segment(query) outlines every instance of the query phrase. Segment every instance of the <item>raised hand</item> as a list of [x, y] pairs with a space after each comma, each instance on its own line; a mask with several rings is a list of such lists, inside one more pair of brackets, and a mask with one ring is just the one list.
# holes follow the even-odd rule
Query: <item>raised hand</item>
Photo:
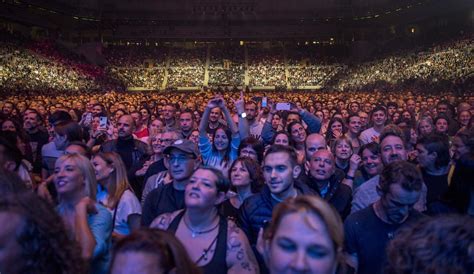
[[241, 90], [240, 93], [240, 98], [236, 100], [232, 99], [233, 102], [236, 109], [237, 113], [240, 113], [238, 114], [245, 112], [245, 104], [243, 90]]
[[355, 154], [353, 154], [350, 159], [350, 167], [349, 169], [355, 172], [358, 168], [361, 162], [361, 157], [359, 155]]

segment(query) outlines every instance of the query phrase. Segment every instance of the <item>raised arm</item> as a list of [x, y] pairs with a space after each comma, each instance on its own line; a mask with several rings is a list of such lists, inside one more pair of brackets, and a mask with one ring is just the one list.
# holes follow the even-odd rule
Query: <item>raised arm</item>
[[217, 106], [215, 102], [215, 99], [211, 99], [208, 103], [203, 113], [199, 126], [199, 133], [200, 137], [204, 137], [207, 136], [207, 132], [206, 131], [208, 126], [208, 122], [210, 114], [210, 111]]
[[217, 106], [221, 109], [223, 113], [227, 124], [232, 133], [232, 135], [235, 135], [239, 133], [239, 131], [231, 116], [230, 112], [226, 106], [224, 99], [221, 97], [220, 97], [216, 99]]
[[237, 113], [239, 121], [238, 128], [241, 139], [242, 140], [248, 137], [249, 135], [249, 129], [248, 122], [247, 118], [243, 117], [242, 118], [242, 113], [246, 112], [245, 111], [245, 104], [243, 91], [241, 90], [240, 94], [240, 98], [237, 100], [233, 100]]

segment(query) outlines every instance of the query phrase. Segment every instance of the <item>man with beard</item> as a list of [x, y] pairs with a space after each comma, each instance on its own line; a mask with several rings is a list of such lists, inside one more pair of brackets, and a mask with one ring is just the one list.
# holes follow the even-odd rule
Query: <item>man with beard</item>
[[246, 116], [248, 123], [250, 135], [259, 140], [262, 140], [261, 136], [263, 127], [262, 123], [256, 119], [258, 114], [257, 104], [252, 101], [250, 101], [245, 104], [245, 110]]
[[[387, 126], [380, 136], [380, 144], [382, 163], [386, 166], [392, 162], [401, 160], [406, 161], [407, 159], [407, 153], [405, 144], [401, 136], [402, 136], [401, 130], [395, 126], [391, 127]], [[358, 211], [367, 207], [376, 201], [380, 198], [380, 193], [376, 190], [379, 183], [380, 176], [378, 175], [373, 177], [364, 183], [354, 191], [352, 204], [351, 213]], [[422, 189], [420, 198], [415, 205], [415, 209], [421, 212], [426, 211], [426, 194], [427, 190], [426, 186], [422, 183]]]
[[25, 112], [23, 126], [29, 137], [30, 141], [30, 145], [32, 150], [33, 163], [33, 173], [39, 174], [41, 171], [41, 151], [43, 146], [48, 143], [49, 137], [48, 133], [45, 131], [40, 129], [42, 121], [40, 114], [36, 110], [32, 109], [27, 112]]
[[164, 105], [162, 109], [162, 113], [163, 119], [165, 123], [165, 127], [166, 131], [172, 131], [179, 130], [179, 125], [177, 124], [175, 114], [176, 116], [176, 108], [174, 104], [168, 103]]
[[114, 140], [110, 140], [106, 142], [101, 146], [100, 150], [103, 152], [114, 152], [118, 153], [121, 157], [125, 165], [130, 178], [132, 168], [137, 169], [141, 162], [151, 154], [147, 144], [141, 141], [137, 140], [133, 138], [133, 133], [135, 129], [135, 122], [131, 115], [124, 115], [119, 118], [117, 124], [118, 134], [118, 138]]
[[423, 183], [421, 175], [416, 166], [405, 161], [394, 161], [383, 169], [380, 179], [380, 183], [377, 190], [381, 195], [379, 199], [368, 207], [348, 216], [344, 224], [346, 253], [347, 251], [346, 261], [348, 265], [355, 269], [357, 273], [364, 274], [372, 274], [383, 273], [383, 268], [386, 257], [385, 249], [389, 241], [394, 238], [397, 230], [419, 220], [423, 215], [412, 209], [415, 203], [419, 200]]
[[213, 136], [218, 127], [225, 127], [225, 125], [220, 121], [222, 116], [222, 113], [220, 108], [219, 107], [215, 107], [213, 108], [212, 108], [209, 115], [208, 126], [206, 130], [206, 132], [209, 136]]
[[180, 135], [180, 139], [188, 139], [192, 132], [195, 128], [195, 118], [192, 110], [188, 109], [186, 109], [180, 113], [179, 118]]

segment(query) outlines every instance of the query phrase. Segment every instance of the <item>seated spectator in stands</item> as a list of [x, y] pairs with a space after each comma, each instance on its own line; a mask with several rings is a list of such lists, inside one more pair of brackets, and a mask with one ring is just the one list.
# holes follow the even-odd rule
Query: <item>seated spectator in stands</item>
[[408, 226], [401, 229], [393, 240], [389, 244], [387, 250], [387, 264], [384, 273], [390, 274], [413, 273], [470, 273], [474, 267], [474, 259], [472, 245], [474, 241], [474, 219], [468, 216], [454, 215], [444, 215], [433, 218], [425, 218], [416, 223], [412, 226]]
[[253, 159], [245, 156], [241, 156], [234, 161], [230, 167], [228, 176], [231, 184], [230, 188], [236, 193], [231, 196], [222, 203], [219, 208], [220, 214], [237, 222], [238, 216], [238, 210], [245, 200], [252, 195], [260, 192], [261, 188], [263, 185], [263, 175], [259, 163]]
[[11, 132], [14, 139], [14, 143], [20, 151], [22, 155], [22, 157], [26, 160], [31, 164], [33, 160], [32, 157], [32, 149], [30, 145], [30, 141], [28, 135], [21, 125], [12, 119], [5, 119], [1, 124], [0, 128], [2, 132]]
[[164, 150], [165, 160], [168, 166], [172, 181], [164, 184], [161, 180], [158, 185], [152, 185], [151, 187], [145, 186], [143, 193], [142, 201], [144, 201], [142, 219], [142, 224], [148, 227], [156, 217], [164, 213], [169, 213], [184, 208], [184, 190], [195, 169], [199, 168], [200, 162], [199, 152], [195, 144], [188, 140], [180, 140], [175, 141], [175, 142]]
[[381, 106], [376, 106], [378, 107], [374, 108], [371, 114], [371, 122], [373, 126], [361, 132], [359, 138], [363, 145], [374, 141], [378, 141], [381, 133], [384, 128], [385, 124], [387, 120], [387, 116], [385, 107]]
[[394, 161], [385, 167], [381, 175], [378, 190], [381, 194], [380, 199], [368, 207], [348, 216], [344, 223], [345, 237], [345, 247], [347, 254], [347, 264], [354, 268], [357, 272], [362, 274], [367, 273], [374, 274], [379, 273], [383, 273], [383, 268], [386, 258], [385, 249], [389, 241], [393, 239], [398, 229], [409, 225], [420, 219], [423, 215], [412, 209], [415, 203], [419, 200], [423, 183], [421, 174], [414, 165], [404, 161]]
[[173, 232], [182, 243], [193, 261], [200, 267], [205, 274], [221, 273], [240, 273], [244, 271], [250, 273], [260, 273], [257, 262], [247, 239], [234, 222], [219, 215], [217, 205], [223, 201], [230, 186], [229, 182], [218, 169], [210, 167], [200, 167], [194, 172], [185, 188], [185, 209], [160, 215], [152, 222], [151, 226]]
[[449, 140], [447, 136], [439, 135], [429, 135], [418, 140], [416, 147], [417, 155], [417, 159], [422, 172], [423, 180], [427, 187], [427, 203], [428, 209], [433, 202], [434, 202], [444, 195], [448, 188], [448, 178], [450, 167]]
[[[320, 198], [312, 196], [300, 196], [302, 197], [291, 198], [277, 205], [276, 206], [269, 227], [264, 230], [262, 251], [264, 259], [270, 273], [321, 273], [325, 274], [338, 273], [344, 273], [344, 256], [342, 252], [344, 241], [344, 234], [342, 221], [334, 209], [326, 202]], [[319, 256], [312, 255], [314, 250], [319, 250]], [[282, 242], [288, 244], [283, 246]], [[286, 248], [291, 245], [291, 249]]]
[[86, 273], [87, 271], [83, 261], [80, 256], [80, 249], [74, 238], [68, 237], [65, 227], [61, 219], [50, 204], [31, 193], [20, 191], [21, 192], [0, 195], [0, 221], [2, 225], [0, 228], [0, 245], [6, 250], [2, 250], [0, 258], [0, 273], [7, 273], [16, 274], [23, 273]]
[[14, 173], [20, 177], [24, 184], [26, 184], [28, 188], [33, 188], [33, 181], [29, 173], [27, 166], [23, 163], [23, 159], [22, 154], [15, 144], [14, 142], [16, 136], [11, 132], [0, 132], [0, 168]]
[[126, 170], [122, 160], [118, 154], [113, 152], [99, 153], [94, 156], [92, 160], [92, 164], [95, 170], [96, 179], [98, 183], [97, 197], [97, 201], [104, 205], [108, 209], [112, 216], [113, 222], [112, 227], [112, 237], [118, 239], [127, 235], [132, 231], [140, 227], [141, 215], [141, 206], [139, 201], [133, 192], [128, 181]]
[[89, 160], [83, 156], [76, 154], [62, 155], [56, 162], [55, 166], [54, 181], [58, 195], [59, 201], [57, 208], [58, 213], [60, 214], [66, 227], [68, 237], [77, 240], [80, 246], [81, 254], [84, 259], [91, 262], [91, 273], [107, 273], [110, 259], [109, 252], [111, 245], [112, 217], [105, 207], [96, 202], [96, 198], [97, 184], [94, 169]]
[[201, 273], [190, 258], [184, 247], [178, 239], [170, 233], [163, 230], [143, 228], [120, 240], [114, 247], [112, 263], [110, 274], [117, 274], [140, 273], [144, 274], [171, 273], [181, 274], [182, 273], [197, 274]]

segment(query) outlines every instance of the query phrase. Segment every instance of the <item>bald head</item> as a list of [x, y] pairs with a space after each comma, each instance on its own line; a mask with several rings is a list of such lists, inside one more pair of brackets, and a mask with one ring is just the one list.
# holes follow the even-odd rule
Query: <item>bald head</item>
[[328, 180], [335, 172], [335, 159], [333, 155], [329, 150], [325, 149], [321, 149], [312, 154], [307, 163], [307, 167], [309, 172], [311, 176], [317, 180]]
[[306, 155], [306, 159], [310, 159], [310, 158], [316, 151], [327, 148], [327, 144], [325, 139], [322, 135], [317, 133], [313, 133], [313, 134], [308, 135], [305, 142]]
[[121, 138], [126, 138], [132, 135], [134, 130], [135, 130], [135, 122], [131, 115], [122, 115], [119, 119], [117, 123], [118, 136]]

